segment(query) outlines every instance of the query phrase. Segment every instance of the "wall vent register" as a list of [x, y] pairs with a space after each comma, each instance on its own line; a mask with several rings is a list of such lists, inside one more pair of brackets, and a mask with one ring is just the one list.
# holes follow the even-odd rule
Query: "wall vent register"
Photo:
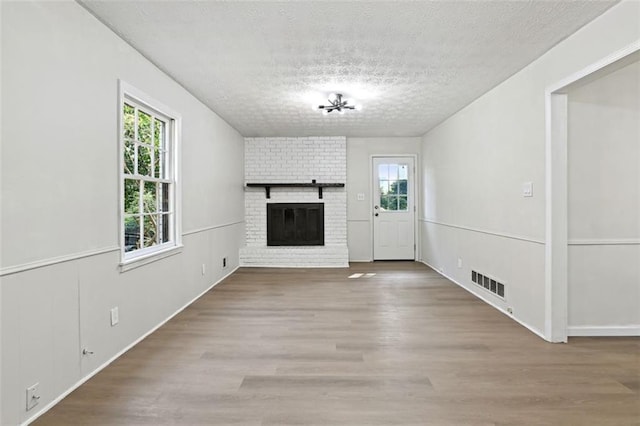
[[487, 290], [504, 299], [505, 295], [505, 284], [501, 283], [494, 279], [476, 271], [472, 270], [471, 273], [471, 280], [475, 283]]

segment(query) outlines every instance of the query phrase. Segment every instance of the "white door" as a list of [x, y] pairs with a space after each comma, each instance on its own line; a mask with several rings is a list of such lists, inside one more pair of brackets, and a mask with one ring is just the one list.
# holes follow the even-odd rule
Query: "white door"
[[410, 157], [373, 157], [373, 184], [374, 192], [373, 196], [374, 246], [374, 260], [415, 260], [414, 221], [414, 159]]

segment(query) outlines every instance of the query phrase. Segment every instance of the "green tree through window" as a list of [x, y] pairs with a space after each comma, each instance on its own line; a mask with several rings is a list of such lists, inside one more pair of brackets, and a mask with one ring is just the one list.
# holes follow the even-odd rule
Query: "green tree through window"
[[142, 106], [128, 98], [123, 105], [123, 145], [124, 227], [124, 251], [129, 252], [171, 242], [171, 223], [174, 213], [171, 209], [171, 194], [174, 183], [169, 161], [171, 154], [168, 127], [171, 120]]
[[380, 164], [378, 167], [378, 176], [380, 188], [380, 208], [384, 211], [407, 211], [408, 207], [408, 187], [407, 164]]

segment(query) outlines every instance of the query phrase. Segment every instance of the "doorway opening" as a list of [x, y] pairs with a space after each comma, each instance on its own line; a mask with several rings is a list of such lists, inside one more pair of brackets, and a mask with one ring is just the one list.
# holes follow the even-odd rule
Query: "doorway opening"
[[[570, 241], [569, 151], [570, 96], [572, 91], [618, 71], [640, 60], [640, 40], [625, 48], [548, 88], [546, 94], [546, 200], [545, 287], [546, 291], [545, 336], [551, 342], [566, 342], [569, 335], [640, 335], [640, 324], [617, 327], [593, 327], [586, 333], [577, 332], [575, 327], [569, 328], [569, 305], [575, 304], [569, 291], [570, 247], [577, 245], [605, 246], [613, 244], [617, 245], [640, 246], [640, 236], [619, 239], [603, 238], [576, 240]], [[619, 192], [622, 188], [610, 188]], [[634, 295], [626, 294], [630, 299]], [[572, 222], [571, 229], [576, 225]], [[599, 296], [591, 295], [592, 299]], [[601, 171], [591, 170], [592, 173]]]

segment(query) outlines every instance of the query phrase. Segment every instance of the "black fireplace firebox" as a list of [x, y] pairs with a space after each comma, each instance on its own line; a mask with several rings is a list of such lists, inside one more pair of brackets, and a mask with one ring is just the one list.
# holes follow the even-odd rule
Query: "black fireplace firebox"
[[324, 203], [267, 203], [267, 246], [307, 246], [324, 245]]

